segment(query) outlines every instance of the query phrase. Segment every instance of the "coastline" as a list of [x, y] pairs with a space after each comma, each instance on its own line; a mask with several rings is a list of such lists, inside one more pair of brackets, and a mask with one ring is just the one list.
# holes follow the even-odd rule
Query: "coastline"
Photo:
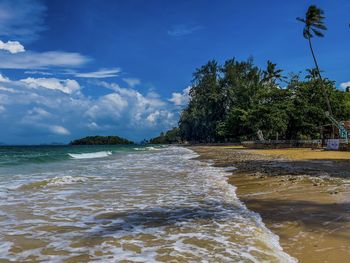
[[350, 257], [350, 188], [350, 153], [315, 151], [308, 149], [253, 150], [232, 146], [191, 146], [190, 148], [200, 155], [197, 159], [206, 160], [212, 160], [215, 166], [228, 167], [236, 167], [228, 181], [237, 187], [237, 197], [251, 210], [260, 214], [264, 223], [269, 229], [280, 237], [280, 243], [285, 252], [296, 258], [301, 262], [346, 262]]

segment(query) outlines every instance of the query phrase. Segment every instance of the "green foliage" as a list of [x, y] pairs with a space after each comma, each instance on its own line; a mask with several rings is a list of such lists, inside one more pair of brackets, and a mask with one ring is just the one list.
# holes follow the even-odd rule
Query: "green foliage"
[[79, 139], [75, 140], [71, 142], [70, 141], [70, 145], [108, 145], [127, 144], [133, 144], [133, 142], [123, 138], [116, 136], [89, 136]]
[[304, 38], [309, 39], [313, 37], [314, 35], [319, 37], [323, 37], [325, 33], [321, 32], [328, 29], [327, 28], [324, 24], [324, 20], [325, 18], [323, 10], [314, 5], [310, 5], [306, 13], [305, 18], [297, 18], [298, 21], [303, 22], [305, 26], [303, 30], [303, 34]]
[[282, 88], [275, 83], [282, 79], [282, 70], [276, 68], [276, 64], [268, 61], [267, 70], [262, 70], [253, 64], [252, 58], [241, 62], [232, 59], [227, 61], [221, 67], [216, 61], [211, 61], [195, 71], [192, 87], [190, 91], [190, 100], [188, 106], [182, 112], [180, 117], [178, 134], [182, 140], [197, 142], [209, 142], [232, 141], [251, 139], [256, 139], [256, 133], [259, 129], [263, 132], [265, 139], [275, 139], [277, 134], [280, 139], [297, 139], [320, 138], [320, 126], [330, 122], [325, 115], [327, 104], [325, 91], [333, 108], [333, 114], [338, 120], [350, 119], [350, 94], [335, 88], [335, 83], [326, 79], [322, 80], [315, 76], [315, 71], [310, 70], [307, 78], [301, 79], [299, 75], [293, 75], [286, 82], [286, 87]]
[[175, 127], [165, 133], [164, 135], [163, 131], [159, 136], [152, 139], [150, 139], [149, 143], [152, 144], [165, 144], [180, 143], [181, 137], [180, 139], [179, 132], [179, 128]]

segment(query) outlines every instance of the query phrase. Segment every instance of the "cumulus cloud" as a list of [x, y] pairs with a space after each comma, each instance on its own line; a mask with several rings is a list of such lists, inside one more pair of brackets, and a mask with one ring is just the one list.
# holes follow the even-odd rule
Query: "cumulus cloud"
[[188, 87], [181, 92], [183, 93], [178, 93], [176, 92], [172, 93], [172, 97], [169, 100], [169, 101], [174, 103], [177, 106], [184, 106], [188, 103], [190, 98], [189, 96], [189, 92], [191, 88], [190, 86]]
[[350, 87], [350, 81], [346, 82], [344, 82], [340, 84], [340, 87], [345, 90], [347, 87]]
[[80, 86], [77, 81], [69, 79], [63, 80], [55, 78], [26, 78], [19, 81], [23, 82], [29, 86], [27, 87], [34, 88], [44, 88], [54, 90], [58, 90], [68, 94], [72, 94], [73, 93], [80, 90]]
[[0, 53], [0, 68], [7, 69], [43, 69], [51, 67], [76, 67], [85, 64], [91, 60], [90, 58], [77, 53], [59, 51], [37, 52], [32, 51], [23, 52], [14, 54], [4, 53]]
[[150, 124], [154, 124], [160, 120], [161, 119], [171, 120], [174, 116], [174, 114], [173, 113], [166, 110], [156, 110], [148, 115], [146, 119]]
[[123, 78], [122, 80], [126, 83], [131, 87], [134, 88], [135, 86], [140, 84], [142, 82], [138, 79], [136, 78]]
[[34, 143], [58, 141], [66, 142], [72, 139], [87, 135], [102, 134], [111, 135], [115, 134], [136, 140], [152, 136], [175, 125], [177, 116], [170, 104], [160, 98], [155, 92], [144, 94], [132, 88], [124, 88], [115, 83], [100, 81], [96, 84], [109, 89], [108, 93], [94, 98], [84, 95], [79, 83], [74, 80], [63, 80], [51, 78], [29, 78], [22, 80], [11, 80], [3, 76], [6, 81], [0, 83], [0, 99], [1, 111], [0, 126], [7, 128], [0, 130], [1, 141], [17, 143]]
[[41, 32], [45, 29], [44, 22], [44, 17], [46, 12], [46, 8], [42, 1], [32, 0], [2, 0], [0, 3], [0, 37], [8, 39], [14, 39], [26, 42], [30, 42], [38, 38], [40, 32]]
[[[121, 88], [118, 84], [101, 81], [98, 85], [108, 88], [115, 92], [101, 97], [96, 102], [93, 108], [87, 112], [88, 116], [92, 116], [103, 122], [107, 116], [116, 120], [120, 119], [121, 117], [127, 119], [126, 126], [130, 128], [142, 128], [163, 125], [175, 124], [175, 120], [174, 116], [165, 114], [165, 112], [170, 112], [167, 108], [167, 104], [158, 97], [160, 96], [155, 96], [154, 92], [144, 95], [132, 88]], [[162, 111], [162, 118], [159, 118], [159, 122], [155, 122], [157, 113], [158, 111]], [[97, 111], [100, 114], [96, 114]]]
[[101, 69], [97, 71], [92, 72], [80, 73], [71, 73], [77, 77], [84, 78], [107, 78], [114, 77], [118, 76], [121, 71], [121, 69], [119, 68], [114, 68], [110, 69]]
[[0, 40], [0, 50], [4, 50], [9, 52], [13, 54], [23, 52], [25, 51], [24, 46], [17, 41], [12, 41], [4, 42]]

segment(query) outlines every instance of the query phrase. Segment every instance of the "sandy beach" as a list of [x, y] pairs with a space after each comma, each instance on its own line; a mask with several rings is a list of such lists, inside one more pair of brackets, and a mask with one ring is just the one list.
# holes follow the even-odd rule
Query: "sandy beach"
[[349, 262], [350, 252], [350, 152], [331, 152], [307, 149], [252, 150], [244, 149], [240, 147], [226, 146], [196, 146], [190, 148], [200, 154], [199, 159], [214, 161], [215, 166], [236, 167], [228, 181], [237, 187], [237, 195], [250, 209], [260, 214], [266, 226], [279, 236], [281, 245], [285, 251], [302, 262]]

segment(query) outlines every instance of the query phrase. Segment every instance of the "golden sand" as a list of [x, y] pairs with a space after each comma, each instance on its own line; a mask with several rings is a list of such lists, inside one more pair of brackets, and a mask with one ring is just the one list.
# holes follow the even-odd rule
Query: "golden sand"
[[315, 150], [307, 148], [292, 148], [290, 149], [263, 149], [251, 150], [250, 149], [251, 153], [258, 154], [278, 156], [296, 160], [317, 160], [321, 159], [328, 160], [350, 160], [350, 152], [334, 151], [319, 150]]
[[[347, 171], [340, 176], [350, 176], [350, 152], [339, 152], [317, 151], [309, 149], [248, 150], [229, 147], [215, 147], [192, 147], [201, 155], [200, 159], [213, 159], [218, 166], [235, 166], [239, 169], [229, 178], [229, 182], [237, 186], [237, 195], [250, 209], [259, 213], [267, 227], [279, 236], [281, 245], [285, 251], [302, 262], [340, 262], [350, 262], [350, 184], [343, 178], [339, 178], [338, 174], [332, 173], [332, 171], [342, 169]], [[317, 173], [327, 173], [331, 177], [324, 178], [316, 177]]]

